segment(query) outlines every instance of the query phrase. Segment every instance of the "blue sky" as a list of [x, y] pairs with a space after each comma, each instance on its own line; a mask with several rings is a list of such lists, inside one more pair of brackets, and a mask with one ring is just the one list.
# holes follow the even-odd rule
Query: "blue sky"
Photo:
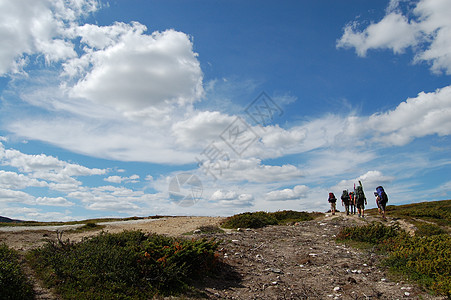
[[392, 205], [450, 198], [451, 108], [451, 2], [444, 0], [394, 1], [194, 1], [0, 0], [0, 179], [0, 215], [27, 220], [68, 220], [110, 216], [187, 215], [229, 215], [246, 211], [294, 209], [309, 211], [326, 211], [328, 191], [338, 194], [362, 180], [370, 208], [375, 206], [372, 193], [377, 185], [384, 185]]

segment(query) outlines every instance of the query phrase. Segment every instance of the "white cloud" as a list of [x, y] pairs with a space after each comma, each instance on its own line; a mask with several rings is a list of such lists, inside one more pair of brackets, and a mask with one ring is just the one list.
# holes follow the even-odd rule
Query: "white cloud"
[[229, 168], [225, 169], [224, 172], [223, 178], [228, 181], [246, 181], [250, 182], [265, 183], [283, 181], [288, 181], [298, 179], [303, 176], [303, 172], [295, 166], [289, 164], [285, 164], [281, 166], [275, 165], [268, 165], [262, 164], [261, 160], [256, 158], [250, 158], [248, 159], [239, 159], [231, 161]]
[[139, 182], [136, 180], [140, 178], [139, 175], [138, 175], [135, 174], [128, 177], [114, 176], [110, 176], [106, 178], [104, 178], [104, 182], [105, 181], [113, 183], [119, 183], [117, 184], [124, 182], [130, 182], [134, 183]]
[[237, 118], [235, 117], [223, 114], [217, 111], [200, 111], [202, 112], [197, 112], [192, 116], [176, 123], [172, 127], [172, 133], [176, 140], [177, 144], [186, 147], [192, 147], [197, 146], [206, 147], [211, 141], [220, 141], [220, 134]]
[[265, 195], [265, 199], [271, 201], [277, 201], [296, 200], [306, 197], [307, 194], [310, 188], [304, 185], [298, 185], [291, 189], [287, 189], [272, 191], [268, 193]]
[[28, 63], [27, 55], [33, 55], [42, 53], [48, 63], [58, 61], [72, 57], [76, 55], [73, 44], [65, 39], [65, 33], [70, 23], [87, 13], [95, 11], [98, 7], [97, 1], [91, 0], [71, 0], [67, 1], [61, 0], [16, 0], [14, 1], [0, 0], [0, 40], [2, 40], [2, 46], [0, 49], [0, 75], [10, 72], [13, 73], [19, 73], [23, 71], [23, 67]]
[[19, 174], [15, 172], [10, 172], [2, 170], [0, 170], [0, 186], [1, 188], [12, 189], [23, 189], [27, 187], [44, 187], [48, 186], [47, 182], [39, 181], [33, 178], [31, 178], [23, 174]]
[[370, 191], [375, 190], [376, 187], [380, 185], [390, 185], [395, 178], [390, 176], [383, 175], [381, 171], [375, 170], [371, 170], [356, 178], [347, 180], [342, 180], [335, 186], [331, 189], [341, 191], [346, 189], [350, 191], [353, 190], [354, 184], [357, 186], [359, 181], [361, 181], [365, 191], [367, 198], [369, 198]]
[[234, 207], [238, 208], [250, 206], [253, 204], [254, 197], [250, 194], [246, 193], [238, 193], [234, 191], [217, 190], [211, 195], [210, 200], [215, 202], [217, 205], [221, 206], [230, 207]]
[[418, 35], [415, 23], [411, 23], [405, 16], [395, 13], [390, 13], [383, 18], [379, 23], [374, 23], [370, 25], [362, 32], [357, 31], [356, 26], [357, 26], [356, 22], [344, 28], [344, 33], [340, 40], [337, 42], [337, 46], [346, 48], [355, 47], [356, 51], [359, 56], [365, 56], [368, 50], [371, 49], [386, 48], [391, 49], [396, 53], [402, 53], [407, 47], [417, 44], [417, 35]]
[[451, 2], [446, 0], [420, 0], [412, 10], [403, 13], [398, 5], [400, 1], [391, 1], [387, 13], [381, 21], [371, 24], [362, 31], [357, 29], [357, 24], [353, 23], [345, 27], [343, 36], [337, 42], [337, 47], [343, 47], [347, 48], [354, 47], [358, 55], [365, 56], [368, 50], [373, 49], [391, 49], [395, 53], [403, 52], [406, 48], [411, 47], [416, 54], [415, 61], [424, 61], [432, 63], [432, 72], [439, 73], [443, 70], [448, 74], [451, 74], [451, 17]]
[[13, 190], [8, 189], [0, 188], [0, 201], [2, 202], [17, 203], [32, 203], [34, 199], [35, 198], [31, 195], [25, 192]]
[[55, 206], [70, 206], [74, 205], [74, 203], [69, 201], [63, 197], [49, 198], [51, 197], [39, 197], [34, 201], [36, 201], [36, 205]]
[[[88, 46], [104, 46], [99, 49], [92, 49], [80, 57], [69, 61], [66, 65], [66, 73], [74, 74], [76, 70], [81, 70], [84, 76], [73, 87], [69, 87], [70, 95], [76, 98], [83, 98], [127, 112], [138, 112], [146, 108], [161, 109], [165, 110], [168, 105], [186, 105], [198, 100], [203, 95], [202, 80], [203, 75], [197, 58], [197, 54], [193, 52], [191, 41], [186, 34], [172, 30], [161, 32], [155, 32], [151, 35], [144, 34], [146, 27], [136, 22], [129, 25], [117, 23], [109, 27], [97, 28], [93, 25], [83, 27], [79, 33], [82, 37], [82, 42], [86, 41]], [[102, 45], [95, 43], [92, 35], [102, 41]], [[101, 40], [103, 34], [105, 41]]]
[[396, 109], [380, 114], [375, 114], [369, 117], [367, 125], [374, 130], [379, 132], [380, 136], [375, 136], [375, 140], [386, 144], [399, 145], [405, 145], [415, 138], [435, 134], [442, 136], [451, 134], [451, 86], [449, 86], [430, 93], [421, 93], [415, 98], [410, 98], [400, 104]]

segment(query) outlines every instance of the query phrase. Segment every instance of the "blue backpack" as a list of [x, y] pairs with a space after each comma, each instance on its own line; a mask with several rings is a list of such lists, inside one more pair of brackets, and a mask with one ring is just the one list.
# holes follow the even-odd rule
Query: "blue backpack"
[[385, 203], [388, 202], [388, 197], [384, 190], [385, 189], [381, 186], [378, 186], [376, 189], [376, 191], [381, 200], [381, 202]]

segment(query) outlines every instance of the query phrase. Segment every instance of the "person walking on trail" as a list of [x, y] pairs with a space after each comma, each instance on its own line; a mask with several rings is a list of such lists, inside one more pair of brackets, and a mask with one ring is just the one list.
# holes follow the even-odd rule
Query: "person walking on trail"
[[388, 197], [384, 190], [385, 189], [381, 186], [379, 186], [376, 188], [376, 192], [374, 192], [374, 194], [376, 197], [376, 201], [378, 208], [379, 214], [381, 214], [383, 219], [386, 220], [385, 212], [386, 210], [386, 205], [388, 201]]
[[337, 200], [332, 192], [330, 192], [329, 195], [328, 202], [329, 202], [331, 207], [331, 211], [332, 215], [335, 215], [336, 207], [336, 202]]
[[364, 209], [366, 204], [367, 206], [367, 201], [364, 193], [362, 185], [360, 183], [360, 185], [356, 187], [354, 199], [357, 207], [358, 212], [358, 216], [364, 218]]
[[341, 197], [342, 202], [342, 206], [345, 206], [346, 215], [349, 215], [349, 210], [350, 198], [347, 190], [343, 190], [343, 193]]
[[356, 212], [356, 208], [354, 200], [354, 192], [350, 191], [352, 192], [349, 192], [349, 198], [350, 208], [350, 212], [351, 214], [355, 214]]

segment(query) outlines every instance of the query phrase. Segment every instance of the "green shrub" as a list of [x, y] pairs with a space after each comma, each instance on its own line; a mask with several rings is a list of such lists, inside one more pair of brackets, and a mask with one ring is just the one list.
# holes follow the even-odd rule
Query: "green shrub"
[[270, 214], [274, 217], [275, 217], [279, 224], [284, 224], [298, 222], [313, 220], [315, 218], [315, 214], [306, 212], [302, 212], [290, 210], [286, 210], [282, 211], [278, 211]]
[[387, 206], [387, 211], [391, 216], [402, 217], [408, 219], [412, 219], [412, 218], [425, 220], [430, 221], [442, 226], [451, 226], [451, 200], [443, 200], [441, 201], [435, 201], [418, 203], [396, 206], [391, 205]]
[[415, 231], [415, 235], [418, 236], [430, 236], [444, 234], [447, 232], [436, 224], [431, 224], [425, 223], [427, 224], [418, 224], [417, 226], [417, 230]]
[[102, 233], [95, 237], [77, 243], [63, 242], [49, 242], [42, 247], [31, 252], [30, 259], [40, 275], [50, 286], [55, 287], [66, 299], [132, 299], [151, 298], [155, 294], [167, 295], [188, 290], [190, 281], [213, 270], [216, 260], [215, 252], [218, 244], [210, 240], [190, 240], [178, 239], [157, 235], [146, 235], [139, 231], [128, 231], [122, 233], [114, 234]]
[[[451, 238], [448, 234], [443, 234], [428, 236], [418, 236], [413, 237], [395, 227], [390, 227], [379, 224], [369, 224], [371, 225], [344, 228], [337, 236], [337, 240], [348, 240], [369, 243], [376, 246], [376, 248], [382, 252], [387, 254], [384, 264], [390, 267], [391, 271], [406, 275], [436, 293], [442, 295], [451, 296]], [[421, 232], [434, 233], [438, 233], [441, 229], [437, 226], [426, 226]]]
[[0, 299], [33, 299], [33, 291], [30, 283], [27, 278], [24, 274], [20, 266], [17, 254], [15, 251], [9, 248], [3, 243], [0, 247]]
[[396, 237], [399, 233], [399, 228], [394, 226], [385, 226], [379, 223], [374, 223], [363, 226], [347, 227], [340, 231], [336, 238], [339, 240], [351, 240], [355, 241], [368, 243], [372, 244], [376, 244], [380, 242], [389, 238]]
[[218, 233], [222, 233], [225, 231], [223, 230], [217, 226], [209, 225], [204, 225], [206, 226], [201, 226], [197, 229], [200, 230], [200, 233], [205, 233], [209, 234]]
[[391, 252], [385, 262], [393, 270], [407, 275], [438, 294], [451, 296], [451, 237], [445, 234], [428, 237], [415, 237], [405, 236]]
[[222, 223], [222, 227], [227, 228], [260, 228], [269, 225], [274, 225], [278, 224], [278, 220], [273, 216], [265, 212], [262, 211], [258, 212], [253, 213], [249, 212], [242, 213], [228, 218]]
[[227, 228], [260, 228], [269, 225], [284, 225], [288, 223], [292, 223], [305, 221], [312, 220], [318, 216], [318, 213], [301, 212], [290, 210], [284, 210], [271, 213], [261, 211], [252, 213], [248, 212], [235, 215], [228, 218], [221, 224], [222, 227]]

